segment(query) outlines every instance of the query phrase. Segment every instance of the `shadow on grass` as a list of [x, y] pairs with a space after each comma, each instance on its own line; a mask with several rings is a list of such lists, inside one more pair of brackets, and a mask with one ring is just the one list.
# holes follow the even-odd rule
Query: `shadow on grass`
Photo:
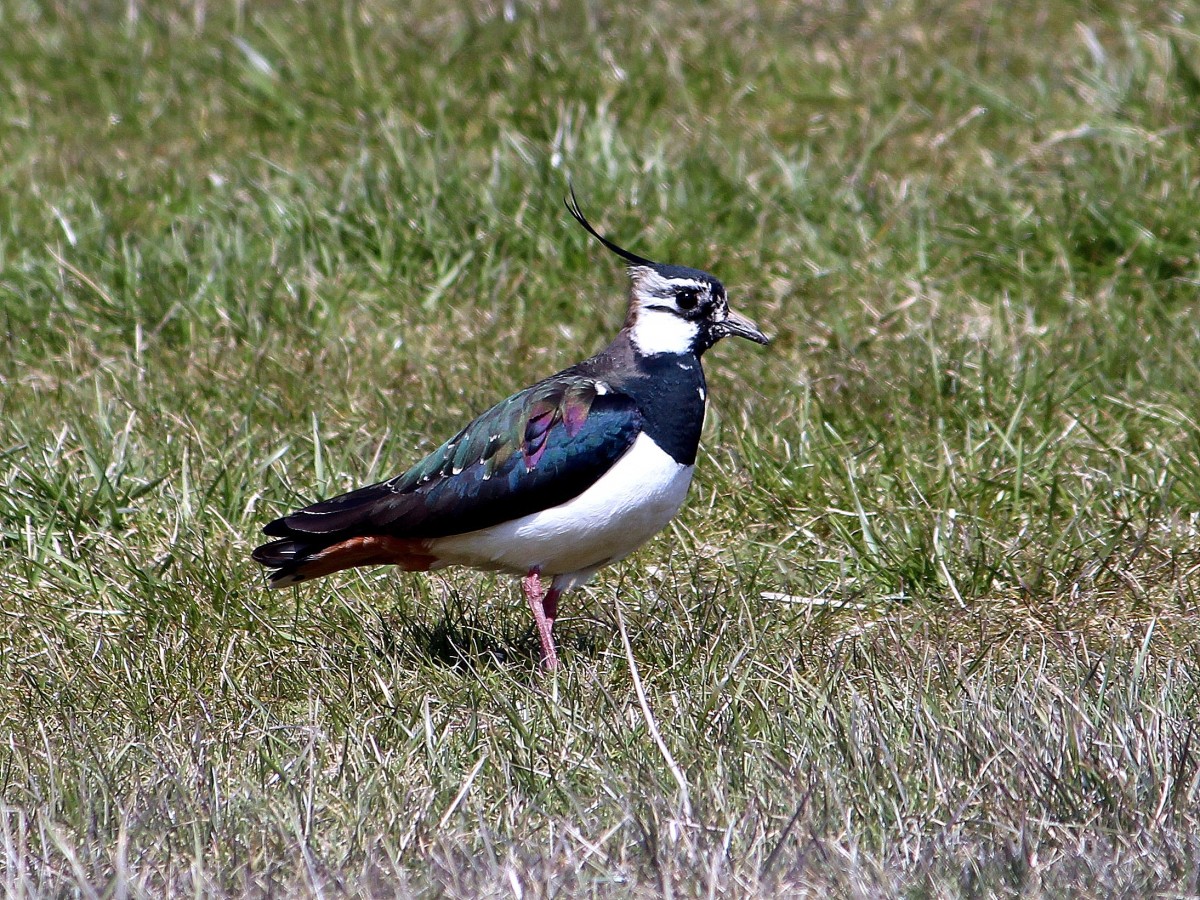
[[[508, 611], [501, 612], [495, 605], [506, 601], [503, 597], [480, 598], [452, 590], [443, 595], [441, 616], [432, 618], [409, 606], [377, 614], [377, 626], [368, 633], [369, 646], [376, 655], [396, 661], [429, 662], [459, 670], [509, 670], [519, 665], [536, 670], [540, 668], [540, 645], [531, 615], [525, 621]], [[554, 633], [560, 657], [595, 660], [603, 645], [595, 620], [586, 617], [580, 620], [580, 628], [573, 628], [561, 619]]]

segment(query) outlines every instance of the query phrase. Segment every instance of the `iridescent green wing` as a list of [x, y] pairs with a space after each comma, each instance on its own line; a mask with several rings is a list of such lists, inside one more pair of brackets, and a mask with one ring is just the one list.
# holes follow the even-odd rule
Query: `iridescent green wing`
[[497, 404], [402, 475], [312, 506], [267, 525], [266, 533], [279, 536], [385, 534], [401, 537], [434, 537], [469, 532], [565, 503], [594, 483], [629, 449], [642, 427], [642, 417], [632, 399], [589, 377], [561, 373]]

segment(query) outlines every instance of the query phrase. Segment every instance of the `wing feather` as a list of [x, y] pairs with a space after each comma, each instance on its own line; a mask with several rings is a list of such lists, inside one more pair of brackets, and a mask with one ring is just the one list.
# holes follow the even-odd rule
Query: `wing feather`
[[402, 475], [326, 500], [269, 523], [264, 533], [279, 538], [305, 538], [323, 543], [369, 534], [428, 539], [477, 530], [567, 502], [591, 485], [627, 451], [642, 428], [642, 418], [633, 399], [587, 377], [562, 373], [497, 404]]

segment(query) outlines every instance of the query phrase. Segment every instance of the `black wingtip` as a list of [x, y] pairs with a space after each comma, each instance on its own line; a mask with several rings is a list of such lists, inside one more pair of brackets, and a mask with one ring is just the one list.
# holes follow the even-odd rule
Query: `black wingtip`
[[661, 265], [653, 261], [630, 252], [611, 241], [595, 229], [582, 213], [572, 184], [568, 182], [569, 197], [564, 199], [566, 207], [570, 213], [583, 228], [611, 251], [628, 261], [632, 265], [639, 266], [656, 267]]
[[281, 517], [270, 522], [262, 528], [262, 533], [268, 536], [281, 538], [290, 536], [291, 532], [286, 523], [286, 517]]

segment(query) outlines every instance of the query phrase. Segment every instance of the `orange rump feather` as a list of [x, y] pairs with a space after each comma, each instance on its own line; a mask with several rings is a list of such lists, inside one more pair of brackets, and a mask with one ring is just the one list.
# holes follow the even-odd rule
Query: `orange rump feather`
[[315, 552], [293, 572], [297, 579], [307, 580], [351, 568], [373, 565], [396, 565], [407, 571], [428, 571], [438, 559], [429, 553], [428, 541], [380, 536], [361, 536], [345, 540]]

